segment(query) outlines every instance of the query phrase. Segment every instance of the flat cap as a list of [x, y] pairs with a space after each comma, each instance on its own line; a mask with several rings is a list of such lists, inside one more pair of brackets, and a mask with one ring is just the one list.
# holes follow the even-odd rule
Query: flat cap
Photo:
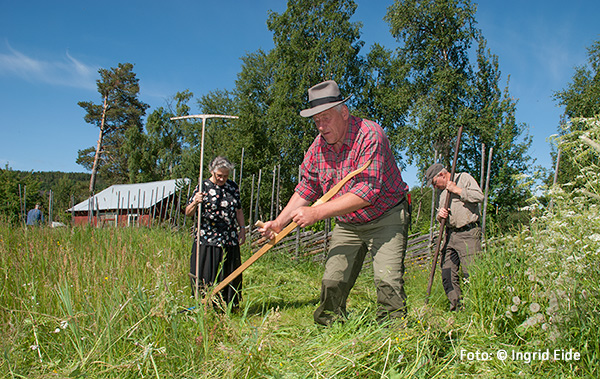
[[432, 165], [426, 170], [425, 176], [427, 181], [428, 186], [432, 184], [433, 178], [441, 172], [445, 168], [442, 164], [438, 163], [436, 163]]

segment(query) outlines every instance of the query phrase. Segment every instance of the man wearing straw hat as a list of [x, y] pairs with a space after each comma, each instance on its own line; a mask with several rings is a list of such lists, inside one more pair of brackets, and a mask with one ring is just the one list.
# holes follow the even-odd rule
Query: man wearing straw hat
[[[329, 79], [308, 89], [309, 108], [300, 112], [300, 116], [312, 118], [319, 133], [304, 158], [301, 168], [301, 179], [285, 208], [275, 220], [267, 222], [260, 230], [265, 235], [273, 238], [273, 232], [280, 232], [291, 220], [303, 228], [321, 220], [336, 216], [336, 222], [322, 280], [320, 304], [314, 314], [315, 322], [326, 325], [338, 320], [343, 321], [346, 316], [346, 301], [360, 271], [367, 251], [372, 253], [375, 284], [377, 288], [377, 321], [381, 322], [405, 316], [404, 266], [409, 216], [407, 197], [409, 187], [403, 181], [387, 138], [382, 128], [374, 122], [356, 117], [351, 115], [345, 103], [349, 97], [343, 98], [336, 82]], [[316, 200], [350, 172], [362, 166], [372, 160], [366, 169], [348, 181], [330, 201], [309, 207]]]
[[[474, 256], [481, 251], [481, 234], [479, 205], [484, 199], [483, 192], [473, 177], [465, 172], [457, 174], [454, 181], [451, 180], [451, 174], [441, 163], [435, 163], [428, 168], [425, 175], [428, 185], [433, 185], [436, 189], [443, 190], [439, 199], [440, 206], [436, 217], [438, 221], [448, 218], [446, 225], [446, 239], [442, 249], [442, 255], [440, 260], [442, 281], [444, 290], [450, 303], [450, 311], [455, 311], [461, 308], [461, 293], [459, 273], [460, 268], [464, 280], [469, 281], [468, 268], [471, 264]], [[449, 194], [451, 197], [449, 210], [443, 207]]]

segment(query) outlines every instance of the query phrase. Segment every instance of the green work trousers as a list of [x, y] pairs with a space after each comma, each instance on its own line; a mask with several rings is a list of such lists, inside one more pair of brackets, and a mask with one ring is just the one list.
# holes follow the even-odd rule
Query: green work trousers
[[403, 317], [406, 312], [406, 298], [403, 275], [405, 270], [404, 261], [406, 251], [409, 215], [407, 202], [403, 201], [376, 219], [370, 222], [359, 224], [337, 223], [333, 231], [328, 255], [322, 280], [320, 304], [314, 313], [314, 321], [320, 324], [328, 325], [333, 321], [346, 318], [346, 302], [349, 294], [360, 272], [367, 252], [371, 252], [373, 259], [374, 280], [377, 291], [377, 319], [381, 322], [387, 319]]

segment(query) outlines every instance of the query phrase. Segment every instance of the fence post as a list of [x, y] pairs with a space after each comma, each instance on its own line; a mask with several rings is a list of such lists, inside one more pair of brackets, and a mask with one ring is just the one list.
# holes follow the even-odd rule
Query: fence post
[[257, 185], [257, 193], [255, 207], [255, 220], [259, 220], [259, 211], [260, 193], [261, 179], [262, 173], [262, 169], [259, 169], [259, 175]]
[[560, 160], [561, 156], [561, 149], [559, 148], [557, 152], [557, 156], [556, 160], [555, 171], [553, 179], [553, 186], [556, 185], [558, 179], [559, 167]]
[[241, 195], [242, 180], [243, 178], [243, 172], [244, 154], [244, 147], [242, 147], [241, 161], [240, 166], [240, 173], [238, 187]]
[[484, 199], [483, 211], [482, 222], [482, 238], [485, 244], [487, 242], [487, 238], [485, 236], [486, 220], [486, 216], [488, 199], [489, 185], [491, 166], [491, 162], [493, 150], [493, 147], [490, 147], [489, 154], [487, 172]]
[[276, 209], [275, 216], [276, 218], [279, 214], [280, 204], [280, 170], [281, 166], [279, 163], [277, 166], [277, 186], [276, 205]]
[[115, 223], [115, 227], [118, 227], [119, 225], [119, 216], [120, 212], [121, 200], [120, 191], [118, 191], [117, 194], [118, 199], [117, 204], [116, 218]]
[[[433, 230], [435, 218], [435, 207], [437, 195], [436, 187], [432, 186], [432, 194], [431, 207], [430, 224], [429, 235], [430, 233], [429, 240], [430, 244], [429, 247], [430, 254], [431, 256], [433, 245]], [[438, 159], [437, 154], [437, 149], [434, 153], [434, 163], [436, 163]]]
[[[297, 259], [299, 257], [300, 243], [300, 226], [296, 227], [296, 238], [295, 255]], [[301, 178], [301, 166], [298, 166], [298, 182], [300, 182]]]
[[480, 180], [479, 184], [482, 189], [484, 187], [485, 161], [485, 143], [482, 143], [481, 158], [480, 176]]
[[19, 218], [21, 223], [25, 224], [25, 219], [26, 221], [25, 215], [23, 203], [22, 193], [21, 189], [21, 185], [19, 182], [18, 186], [19, 194], [19, 199], [20, 211]]
[[126, 210], [127, 216], [126, 215], [127, 221], [127, 225], [129, 228], [130, 224], [130, 216], [131, 212], [130, 211], [131, 201], [130, 194], [130, 190], [128, 190], [127, 205], [127, 212]]
[[139, 188], [138, 191], [137, 206], [136, 210], [137, 218], [137, 225], [139, 228], [141, 220], [140, 202], [141, 192], [141, 188]]
[[[143, 194], [142, 209], [141, 213], [144, 214], [145, 212], [145, 204], [146, 206], [145, 201], [146, 191], [144, 191]], [[148, 208], [148, 215], [150, 214], [150, 210]], [[149, 226], [149, 221], [148, 219], [148, 224], [145, 225], [148, 226]]]
[[48, 222], [49, 226], [52, 226], [53, 219], [52, 215], [53, 211], [53, 193], [51, 189], [49, 192], [49, 213]]
[[253, 220], [253, 210], [254, 192], [255, 174], [252, 175], [251, 195], [249, 214], [249, 231], [250, 235], [252, 235], [253, 225], [254, 227]]
[[[191, 180], [188, 184], [188, 188], [187, 195], [185, 201], [186, 206], [189, 199], [191, 186]], [[187, 215], [185, 211], [184, 212], [184, 217], [183, 226], [186, 227]], [[181, 208], [181, 203], [180, 206]]]
[[[163, 210], [165, 195], [165, 186], [163, 185], [161, 200], [160, 201], [161, 203], [159, 215], [159, 220], [162, 221], [163, 221]], [[166, 211], [165, 212], [166, 214]]]
[[152, 191], [150, 201], [151, 212], [150, 212], [150, 208], [149, 210], [149, 214], [151, 213], [149, 226], [152, 227], [153, 225], [155, 215], [156, 211], [156, 207], [155, 203], [153, 206], [153, 200], [156, 200], [154, 199], [157, 198], [158, 190], [158, 186], [156, 189], [156, 197], [155, 196], [154, 193], [155, 193], [154, 188]]
[[275, 192], [276, 174], [276, 170], [277, 166], [275, 165], [273, 169], [272, 191], [271, 195], [270, 218], [270, 220], [273, 220], [274, 202]]

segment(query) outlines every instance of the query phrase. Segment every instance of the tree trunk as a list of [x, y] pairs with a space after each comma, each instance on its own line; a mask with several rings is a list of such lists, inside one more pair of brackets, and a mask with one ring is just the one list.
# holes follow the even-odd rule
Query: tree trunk
[[103, 108], [100, 130], [99, 137], [97, 144], [96, 152], [92, 170], [89, 189], [90, 197], [94, 195], [94, 191], [96, 179], [96, 175], [98, 170], [98, 165], [101, 153], [101, 149], [105, 124], [107, 104], [107, 100], [108, 94], [104, 95]]

